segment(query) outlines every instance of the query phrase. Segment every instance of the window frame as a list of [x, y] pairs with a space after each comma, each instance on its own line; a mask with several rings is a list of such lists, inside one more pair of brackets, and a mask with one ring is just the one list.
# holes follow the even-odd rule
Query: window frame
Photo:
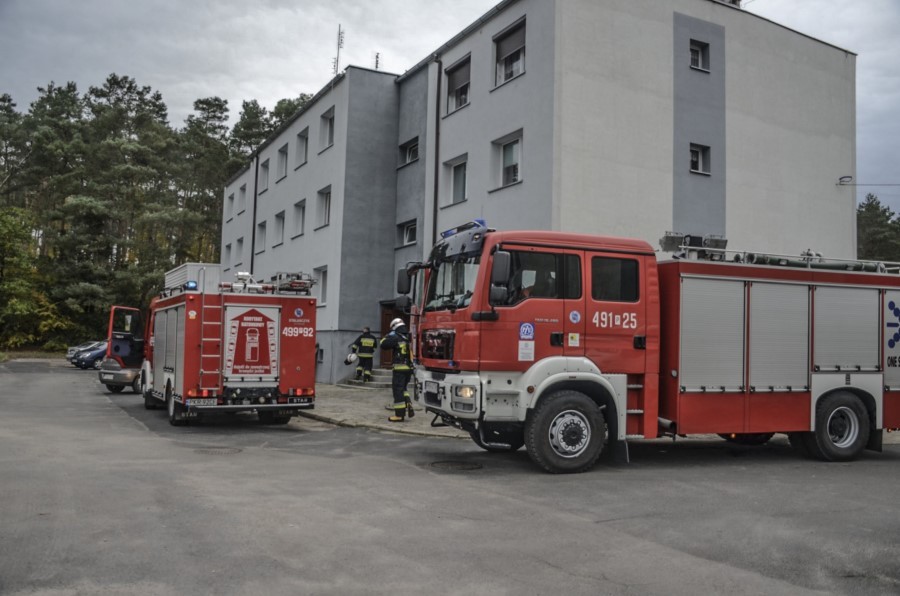
[[308, 126], [296, 135], [296, 148], [295, 169], [305, 165], [308, 161], [309, 135], [309, 128]]
[[258, 194], [262, 194], [264, 192], [268, 190], [269, 178], [269, 158], [260, 163], [259, 189]]
[[278, 161], [277, 165], [278, 169], [277, 173], [276, 184], [287, 176], [288, 168], [288, 143], [286, 143], [277, 151]]
[[[470, 101], [471, 77], [471, 56], [467, 55], [453, 65], [444, 70], [447, 83], [446, 110], [446, 114], [450, 114], [460, 109], [469, 105]], [[456, 82], [455, 79], [461, 77], [463, 70], [466, 70], [465, 82]], [[461, 96], [463, 99], [462, 103], [460, 100]], [[454, 88], [454, 83], [457, 83]]]
[[[304, 198], [294, 203], [293, 209], [294, 219], [294, 223], [292, 239], [305, 235], [306, 208], [307, 204], [307, 200]], [[299, 222], [299, 227], [298, 224], [298, 212], [300, 213]]]
[[[527, 44], [526, 29], [526, 19], [523, 18], [510, 26], [493, 38], [494, 62], [495, 67], [494, 88], [499, 87], [525, 74], [526, 70], [526, 48]], [[516, 54], [520, 55], [513, 60], [509, 60]], [[521, 42], [514, 38], [521, 36]], [[518, 64], [518, 70], [513, 66]], [[511, 46], [505, 48], [504, 44]]]
[[285, 209], [275, 214], [274, 219], [274, 234], [272, 247], [274, 248], [283, 244], [284, 240], [285, 216]]
[[[417, 220], [415, 219], [398, 224], [398, 238], [399, 242], [398, 247], [402, 248], [414, 245], [417, 243]], [[410, 234], [409, 233], [412, 229], [412, 239], [409, 238]]]
[[[595, 254], [590, 254], [590, 282], [591, 286], [590, 293], [591, 300], [595, 302], [606, 302], [632, 304], [638, 304], [641, 300], [641, 285], [640, 281], [641, 271], [641, 264], [638, 259]], [[629, 299], [624, 291], [625, 273], [621, 265], [616, 273], [619, 278], [618, 292], [617, 297], [598, 296], [598, 276], [594, 264], [599, 261], [616, 262], [633, 266], [633, 271], [626, 272], [632, 277], [633, 287], [628, 289], [633, 291], [633, 299]], [[606, 286], [599, 285], [599, 287], [605, 288]]]
[[[709, 48], [709, 43], [691, 38], [689, 46], [689, 64], [691, 69], [707, 73], [710, 73]], [[696, 65], [694, 58], [696, 54], [697, 60]]]
[[[711, 148], [707, 146], [695, 143], [690, 143], [690, 160], [689, 169], [692, 174], [711, 176]], [[697, 167], [694, 166], [695, 158], [694, 160], [695, 153], [697, 156]]]
[[317, 196], [317, 223], [316, 230], [326, 227], [330, 225], [330, 216], [332, 196], [332, 187], [330, 185], [318, 191]]
[[335, 127], [335, 109], [333, 105], [320, 116], [320, 153], [326, 150], [334, 145]]
[[[265, 221], [258, 222], [256, 228], [256, 234], [254, 242], [254, 254], [260, 254], [266, 250], [267, 242], [267, 222]], [[257, 249], [261, 244], [262, 248]]]

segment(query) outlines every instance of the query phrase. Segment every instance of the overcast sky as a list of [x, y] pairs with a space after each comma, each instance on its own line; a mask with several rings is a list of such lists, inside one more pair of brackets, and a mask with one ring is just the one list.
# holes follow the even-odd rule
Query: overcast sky
[[[451, 4], [436, 0], [121, 0], [0, 0], [0, 93], [9, 93], [23, 112], [37, 96], [36, 87], [75, 80], [81, 92], [102, 83], [111, 72], [129, 76], [163, 94], [173, 126], [181, 126], [195, 99], [211, 96], [226, 98], [234, 118], [244, 99], [255, 99], [270, 109], [278, 99], [316, 92], [331, 78], [339, 23], [346, 32], [340, 67], [350, 64], [372, 68], [379, 52], [381, 70], [402, 74], [496, 4], [496, 0], [456, 0]], [[857, 187], [859, 199], [872, 192], [900, 213], [900, 0], [745, 0], [745, 9], [858, 54], [857, 69], [857, 184], [895, 184], [899, 186]]]

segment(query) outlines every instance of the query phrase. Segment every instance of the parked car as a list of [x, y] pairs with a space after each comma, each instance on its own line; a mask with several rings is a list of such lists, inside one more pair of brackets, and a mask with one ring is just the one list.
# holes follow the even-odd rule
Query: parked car
[[134, 393], [141, 393], [141, 381], [140, 376], [141, 372], [141, 368], [124, 368], [113, 358], [102, 360], [99, 369], [99, 379], [100, 383], [105, 385], [108, 390], [113, 393], [120, 393], [126, 388], [130, 387]]
[[94, 347], [100, 343], [100, 341], [91, 341], [67, 348], [66, 360], [72, 363], [76, 354], [82, 351], [88, 350]]
[[97, 344], [92, 348], [78, 352], [73, 359], [73, 363], [80, 368], [85, 369], [92, 368], [99, 369], [101, 362], [105, 357], [107, 346], [107, 342], [104, 341]]

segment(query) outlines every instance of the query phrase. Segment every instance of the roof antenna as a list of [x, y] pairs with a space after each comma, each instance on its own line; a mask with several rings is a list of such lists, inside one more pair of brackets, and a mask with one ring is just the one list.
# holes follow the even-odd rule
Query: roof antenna
[[333, 73], [336, 77], [340, 70], [340, 51], [344, 46], [344, 32], [339, 23], [337, 38], [337, 51], [336, 56], [333, 60]]

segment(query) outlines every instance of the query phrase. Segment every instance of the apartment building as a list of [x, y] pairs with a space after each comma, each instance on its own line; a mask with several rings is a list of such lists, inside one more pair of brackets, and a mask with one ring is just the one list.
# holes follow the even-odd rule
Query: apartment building
[[855, 257], [855, 200], [850, 188], [837, 185], [840, 176], [855, 175], [855, 55], [717, 0], [556, 0], [505, 0], [401, 76], [351, 67], [333, 81], [253, 155], [247, 168], [226, 185], [221, 259], [226, 269], [250, 270], [260, 279], [285, 270], [313, 271], [319, 281], [319, 338], [324, 352], [318, 380], [332, 383], [351, 373], [339, 361], [363, 324], [378, 330], [393, 317], [393, 282], [397, 268], [425, 257], [438, 232], [478, 217], [497, 228], [532, 228], [632, 236], [655, 242], [666, 231], [727, 236], [730, 247], [791, 254], [810, 248], [834, 257]]

